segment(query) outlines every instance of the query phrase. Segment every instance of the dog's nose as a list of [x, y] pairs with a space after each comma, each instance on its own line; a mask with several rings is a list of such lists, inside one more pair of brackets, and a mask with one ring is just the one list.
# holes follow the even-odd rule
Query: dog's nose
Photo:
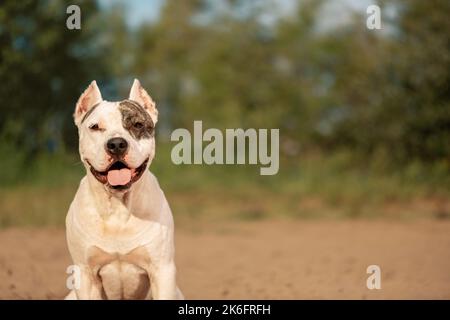
[[114, 138], [112, 138], [107, 141], [106, 146], [106, 151], [110, 154], [116, 156], [121, 156], [126, 152], [128, 148], [128, 144], [126, 140], [122, 138], [118, 137]]

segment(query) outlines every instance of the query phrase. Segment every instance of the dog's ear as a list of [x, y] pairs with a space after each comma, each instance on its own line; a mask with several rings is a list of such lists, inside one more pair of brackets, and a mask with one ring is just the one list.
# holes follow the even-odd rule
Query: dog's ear
[[129, 99], [137, 102], [145, 108], [150, 115], [152, 119], [155, 125], [158, 119], [158, 112], [156, 108], [156, 104], [155, 103], [146, 91], [141, 85], [139, 81], [140, 80], [135, 79], [133, 83], [132, 87], [130, 91]]
[[97, 85], [95, 79], [82, 94], [79, 99], [76, 105], [75, 111], [73, 117], [74, 115], [75, 124], [78, 126], [86, 113], [95, 105], [99, 103], [103, 100], [99, 89]]

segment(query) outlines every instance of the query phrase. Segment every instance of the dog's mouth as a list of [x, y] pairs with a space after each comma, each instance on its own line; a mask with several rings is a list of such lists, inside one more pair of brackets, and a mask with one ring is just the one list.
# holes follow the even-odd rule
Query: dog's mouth
[[95, 170], [93, 166], [88, 162], [91, 172], [98, 181], [113, 189], [123, 190], [128, 188], [141, 177], [145, 170], [149, 159], [147, 158], [139, 167], [135, 168], [131, 168], [124, 162], [120, 160], [114, 162], [104, 171], [99, 171]]

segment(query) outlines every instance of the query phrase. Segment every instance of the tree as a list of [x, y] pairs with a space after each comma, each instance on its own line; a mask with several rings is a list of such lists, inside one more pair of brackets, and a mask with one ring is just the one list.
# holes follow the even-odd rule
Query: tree
[[450, 159], [450, 102], [449, 97], [450, 43], [448, 11], [450, 13], [450, 2], [443, 0], [424, 1], [414, 0], [410, 1], [383, 1], [385, 8], [389, 7], [397, 13], [392, 22], [392, 30], [388, 35], [358, 27], [362, 20], [357, 20], [353, 26], [340, 33], [334, 33], [327, 42], [340, 51], [333, 53], [335, 62], [333, 69], [335, 80], [331, 93], [341, 115], [340, 120], [334, 125], [333, 130], [325, 139], [327, 146], [347, 147], [369, 155], [382, 151], [391, 159], [402, 163], [412, 160], [435, 161]]
[[[0, 132], [2, 140], [19, 147], [30, 155], [41, 149], [51, 136], [53, 143], [62, 143], [64, 136], [74, 136], [71, 115], [76, 101], [83, 88], [93, 76], [101, 73], [101, 65], [98, 52], [91, 49], [97, 32], [88, 26], [97, 13], [97, 4], [91, 1], [78, 1], [82, 14], [82, 30], [68, 30], [66, 26], [67, 13], [66, 9], [73, 1], [34, 1], [30, 0], [20, 1], [7, 0], [2, 2], [0, 9], [0, 83], [0, 109], [2, 116], [0, 120]], [[73, 138], [65, 140], [74, 142]]]

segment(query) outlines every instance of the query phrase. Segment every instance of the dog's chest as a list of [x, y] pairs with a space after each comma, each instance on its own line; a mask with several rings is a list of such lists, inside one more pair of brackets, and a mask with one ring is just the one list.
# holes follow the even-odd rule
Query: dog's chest
[[[151, 245], [156, 239], [160, 237], [161, 227], [159, 222], [140, 219], [130, 215], [125, 219], [116, 214], [108, 217], [103, 217], [99, 214], [92, 214], [81, 212], [77, 212], [70, 218], [70, 223], [67, 227], [69, 244], [74, 247], [74, 251], [81, 253], [92, 246], [96, 246], [108, 252], [119, 252], [123, 254], [143, 245]], [[80, 262], [84, 260], [83, 256], [76, 256], [75, 261], [81, 259]], [[74, 239], [78, 239], [78, 241], [70, 241]]]
[[150, 286], [150, 280], [146, 266], [150, 265], [150, 260], [146, 251], [143, 247], [139, 247], [125, 254], [121, 254], [116, 252], [107, 252], [95, 246], [88, 248], [88, 264], [92, 271], [96, 281], [98, 281], [102, 289], [103, 298], [108, 299], [143, 299], [151, 297]]

